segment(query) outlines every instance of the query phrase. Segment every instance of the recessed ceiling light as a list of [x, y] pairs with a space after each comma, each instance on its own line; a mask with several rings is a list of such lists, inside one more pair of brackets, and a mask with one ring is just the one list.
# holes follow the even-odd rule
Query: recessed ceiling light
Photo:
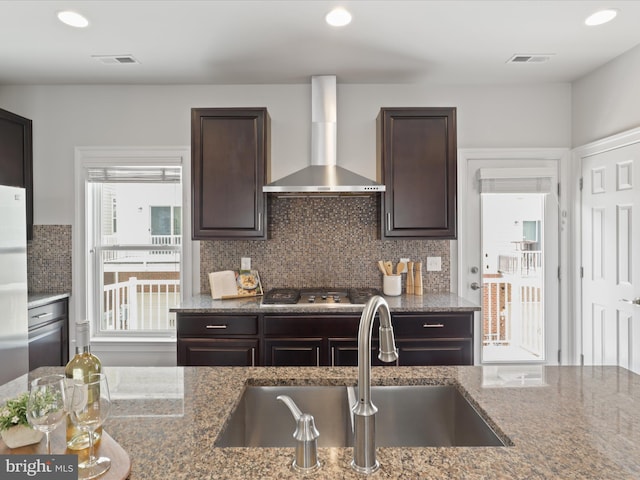
[[587, 26], [594, 26], [603, 24], [608, 22], [614, 19], [617, 15], [617, 9], [603, 9], [591, 15], [584, 21]]
[[331, 11], [326, 15], [325, 19], [328, 24], [332, 26], [339, 27], [348, 25], [352, 21], [352, 16], [347, 10], [342, 7], [337, 7]]
[[87, 27], [89, 23], [87, 19], [79, 13], [71, 11], [62, 11], [57, 14], [59, 20], [67, 25], [79, 28], [83, 28]]

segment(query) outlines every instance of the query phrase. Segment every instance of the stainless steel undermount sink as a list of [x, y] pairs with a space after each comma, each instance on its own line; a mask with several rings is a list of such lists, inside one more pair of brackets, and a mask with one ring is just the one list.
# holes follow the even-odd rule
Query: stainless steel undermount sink
[[[443, 385], [420, 385], [416, 386], [372, 386], [372, 400], [377, 409], [375, 442], [378, 447], [444, 447], [467, 446], [505, 446], [505, 444], [455, 386]], [[237, 407], [232, 413], [226, 427], [215, 442], [215, 447], [295, 447], [295, 442], [292, 436], [296, 426], [292, 416], [282, 403], [276, 400], [277, 395], [288, 395], [294, 400], [301, 410], [312, 415], [319, 433], [318, 447], [349, 447], [353, 445], [353, 437], [350, 405], [357, 394], [357, 387], [333, 386], [247, 386]]]

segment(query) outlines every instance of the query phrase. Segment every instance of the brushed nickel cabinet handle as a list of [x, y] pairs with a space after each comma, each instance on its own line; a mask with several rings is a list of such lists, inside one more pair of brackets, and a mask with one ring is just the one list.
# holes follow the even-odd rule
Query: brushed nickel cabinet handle
[[335, 365], [335, 347], [331, 347], [331, 366], [334, 367]]
[[423, 328], [443, 328], [444, 326], [445, 325], [441, 323], [435, 324], [431, 324], [425, 323], [427, 324], [423, 324]]
[[390, 231], [391, 229], [391, 214], [389, 211], [386, 215], [387, 226], [387, 230]]
[[227, 325], [225, 324], [223, 325], [208, 325], [207, 324], [206, 329], [226, 329], [227, 327]]
[[316, 347], [316, 366], [320, 367], [320, 348], [318, 347]]
[[35, 318], [40, 319], [48, 317], [53, 315], [53, 313], [51, 312], [46, 312], [48, 313], [43, 313], [35, 316]]
[[252, 347], [251, 350], [251, 366], [254, 367], [255, 367], [255, 347]]

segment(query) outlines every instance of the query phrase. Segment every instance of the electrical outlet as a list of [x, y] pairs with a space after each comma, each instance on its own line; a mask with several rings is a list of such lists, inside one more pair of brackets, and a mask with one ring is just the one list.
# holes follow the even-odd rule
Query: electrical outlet
[[405, 273], [408, 271], [407, 268], [408, 262], [411, 260], [408, 258], [400, 258], [400, 262], [403, 262], [405, 266], [404, 267], [402, 271], [399, 273]]
[[250, 270], [251, 268], [251, 258], [249, 257], [241, 257], [241, 270]]
[[427, 260], [426, 265], [427, 271], [441, 271], [442, 269], [441, 261], [441, 257], [427, 257]]

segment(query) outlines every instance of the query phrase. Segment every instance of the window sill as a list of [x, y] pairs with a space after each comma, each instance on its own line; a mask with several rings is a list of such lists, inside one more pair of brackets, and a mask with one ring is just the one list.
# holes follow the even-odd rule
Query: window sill
[[97, 336], [91, 338], [91, 344], [94, 345], [119, 344], [136, 344], [136, 343], [149, 345], [150, 344], [175, 344], [177, 339], [174, 337], [150, 337], [138, 336], [134, 337], [118, 336]]

